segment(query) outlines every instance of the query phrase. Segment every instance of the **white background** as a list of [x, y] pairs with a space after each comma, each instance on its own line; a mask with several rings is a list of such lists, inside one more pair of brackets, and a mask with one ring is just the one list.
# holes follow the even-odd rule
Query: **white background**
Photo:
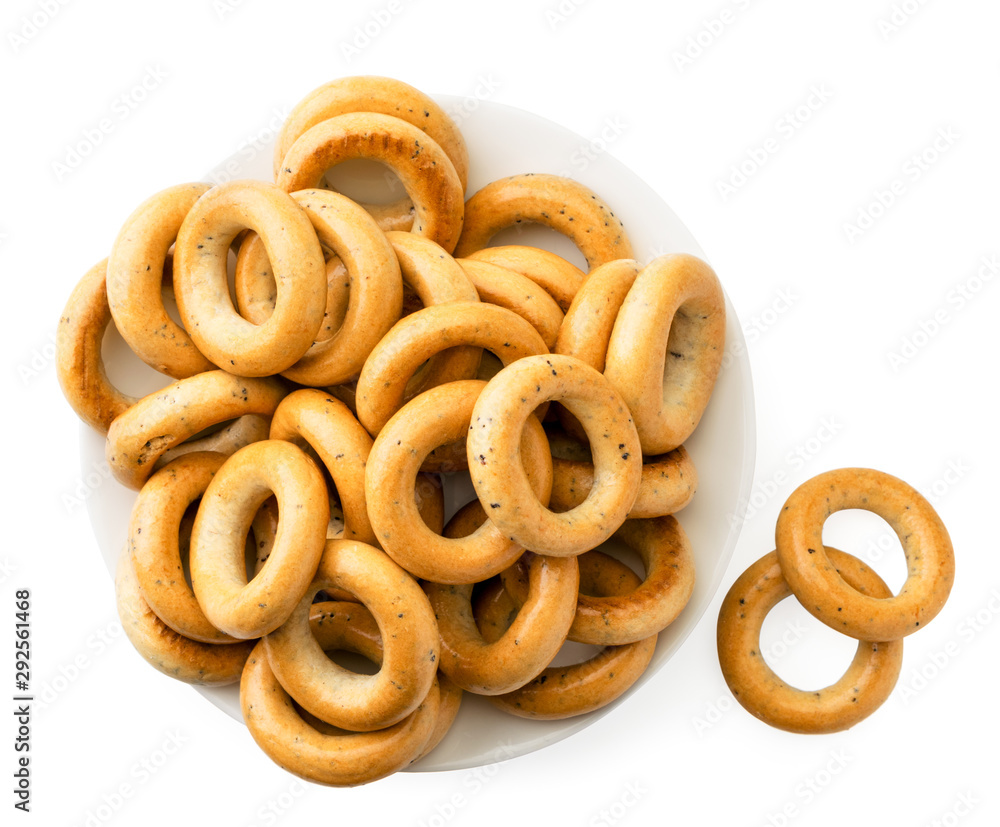
[[[33, 813], [9, 818], [14, 799], [2, 793], [3, 823], [117, 824], [304, 824], [311, 819], [396, 824], [606, 823], [861, 824], [997, 824], [997, 647], [1000, 640], [1000, 566], [996, 536], [996, 322], [1000, 291], [980, 262], [1000, 253], [997, 5], [986, 0], [812, 3], [777, 0], [700, 0], [683, 4], [508, 1], [492, 5], [424, 0], [345, 4], [318, 1], [206, 0], [157, 4], [10, 0], [0, 13], [3, 188], [0, 200], [0, 259], [5, 293], [4, 524], [0, 585], [3, 694], [12, 683], [13, 591], [30, 586], [33, 596], [34, 688], [61, 688], [33, 724]], [[189, 180], [256, 140], [305, 93], [331, 78], [360, 72], [397, 76], [428, 92], [487, 97], [537, 113], [592, 139], [606, 132], [607, 150], [645, 178], [687, 223], [717, 270], [747, 330], [758, 415], [756, 497], [724, 586], [773, 545], [773, 523], [781, 503], [800, 481], [829, 468], [858, 464], [892, 472], [930, 495], [953, 535], [959, 572], [948, 606], [926, 630], [906, 641], [903, 672], [894, 694], [875, 715], [844, 734], [807, 737], [770, 730], [733, 703], [719, 671], [713, 640], [720, 594], [680, 653], [628, 703], [569, 741], [477, 773], [402, 774], [356, 790], [332, 790], [299, 784], [258, 751], [246, 731], [191, 691], [148, 668], [120, 635], [112, 589], [83, 508], [69, 503], [80, 482], [77, 423], [56, 387], [51, 342], [64, 301], [80, 274], [105, 255], [122, 221], [139, 201], [167, 186]], [[819, 686], [836, 678], [849, 661], [854, 644], [826, 631], [793, 605], [783, 604], [765, 628], [764, 648], [785, 678]], [[906, 575], [902, 554], [883, 522], [851, 515], [832, 518], [825, 539], [869, 559], [895, 589]], [[113, 126], [87, 158], [67, 171], [57, 166], [103, 117]], [[4, 791], [14, 767], [10, 715], [0, 749]], [[733, 170], [768, 143], [764, 163], [741, 180]], [[846, 229], [863, 213], [877, 217], [861, 234]], [[130, 90], [144, 80], [154, 88], [139, 102]], [[378, 30], [367, 45], [355, 29]]]

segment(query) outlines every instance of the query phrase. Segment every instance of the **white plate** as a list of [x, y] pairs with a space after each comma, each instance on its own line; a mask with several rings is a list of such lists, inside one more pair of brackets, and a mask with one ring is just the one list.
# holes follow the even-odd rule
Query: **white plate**
[[[651, 703], [655, 698], [647, 693], [631, 700], [637, 688], [654, 677], [690, 634], [715, 595], [736, 545], [753, 474], [755, 450], [754, 406], [749, 362], [741, 327], [727, 298], [727, 355], [711, 402], [698, 429], [686, 445], [698, 469], [700, 484], [695, 500], [677, 516], [691, 540], [697, 567], [697, 582], [690, 602], [678, 619], [660, 635], [651, 665], [635, 686], [618, 701], [594, 713], [561, 721], [533, 721], [502, 714], [482, 699], [467, 693], [453, 728], [433, 753], [409, 769], [416, 771], [454, 770], [484, 765], [537, 750], [577, 733], [623, 702]], [[499, 104], [440, 95], [436, 98], [449, 113], [457, 113], [471, 156], [469, 194], [497, 178], [524, 172], [571, 174], [603, 197], [623, 222], [638, 258], [644, 262], [665, 252], [685, 252], [705, 258], [700, 247], [670, 208], [641, 178], [606, 153], [598, 153], [580, 170], [586, 139], [538, 116]], [[111, 480], [97, 487], [87, 501], [91, 521], [104, 561], [112, 574], [125, 538], [134, 493]], [[111, 375], [129, 393], [147, 393], [166, 384], [163, 376], [145, 367], [112, 335], [104, 345]], [[218, 182], [229, 177], [253, 177], [271, 181], [271, 145], [258, 152], [246, 148], [215, 168], [207, 180]], [[510, 230], [498, 240], [543, 246], [583, 265], [582, 255], [564, 238], [541, 228], [530, 227], [515, 234]], [[104, 466], [104, 439], [84, 425], [81, 436], [81, 460], [85, 478]], [[241, 721], [237, 686], [198, 689], [208, 700]]]

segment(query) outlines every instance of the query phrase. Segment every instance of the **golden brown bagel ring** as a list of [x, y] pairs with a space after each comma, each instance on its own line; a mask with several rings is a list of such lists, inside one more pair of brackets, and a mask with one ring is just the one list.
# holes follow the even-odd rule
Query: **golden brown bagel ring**
[[190, 439], [164, 452], [155, 462], [153, 471], [157, 471], [177, 458], [193, 452], [209, 452], [218, 453], [228, 456], [248, 444], [267, 439], [270, 427], [270, 417], [252, 414], [239, 417], [213, 432], [196, 439]]
[[464, 693], [462, 689], [439, 670], [436, 677], [440, 698], [440, 702], [435, 726], [430, 737], [416, 760], [423, 758], [439, 745], [450, 730], [455, 720], [460, 708]]
[[[725, 680], [741, 705], [765, 723], [783, 730], [802, 733], [829, 733], [845, 730], [867, 717], [885, 701], [894, 687], [902, 665], [903, 641], [879, 642], [860, 641], [853, 660], [842, 678], [822, 690], [806, 691], [789, 686], [770, 669], [760, 652], [760, 631], [767, 613], [779, 602], [791, 594], [776, 552], [771, 552], [750, 566], [734, 583], [722, 604], [718, 622], [717, 641], [720, 664]], [[891, 592], [878, 575], [858, 559], [827, 546], [830, 562], [852, 587], [876, 600], [890, 596]]]
[[554, 347], [563, 319], [563, 313], [554, 299], [534, 282], [521, 274], [507, 268], [470, 258], [458, 261], [480, 295], [481, 301], [501, 306], [516, 313], [530, 323], [538, 332], [549, 349]]
[[493, 264], [512, 270], [534, 282], [552, 296], [564, 313], [568, 310], [575, 296], [587, 277], [581, 270], [567, 260], [556, 254], [544, 249], [520, 245], [505, 245], [494, 247], [488, 247], [470, 254], [469, 259]]
[[[436, 534], [441, 534], [444, 526], [444, 499], [441, 481], [432, 474], [421, 473], [417, 475], [414, 491], [414, 497], [421, 520]], [[260, 508], [252, 523], [252, 527], [257, 546], [255, 573], [259, 573], [271, 552], [277, 528], [277, 503], [272, 497]], [[345, 539], [345, 524], [340, 504], [331, 500], [330, 509], [330, 519], [326, 533], [326, 539]], [[356, 603], [358, 599], [352, 593], [331, 587], [323, 590], [331, 600], [351, 602]]]
[[555, 558], [532, 554], [529, 564], [529, 596], [504, 636], [491, 643], [485, 642], [474, 620], [470, 602], [473, 587], [469, 585], [443, 585], [425, 581], [424, 586], [438, 621], [441, 639], [441, 670], [463, 689], [479, 694], [495, 695], [513, 691], [531, 680], [550, 662], [564, 642], [574, 614], [579, 583], [579, 569], [575, 558]]
[[109, 427], [106, 449], [107, 461], [116, 479], [128, 487], [139, 489], [153, 471], [156, 462], [165, 452], [210, 426], [248, 414], [271, 415], [286, 392], [283, 386], [274, 379], [241, 378], [222, 371], [211, 371], [181, 380], [141, 399], [116, 418]]
[[[283, 371], [283, 375], [297, 383], [317, 386], [338, 384], [356, 378], [370, 351], [399, 318], [402, 304], [402, 284], [397, 259], [389, 242], [368, 214], [350, 199], [328, 190], [310, 189], [293, 193], [292, 197], [309, 219], [320, 241], [339, 257], [345, 268], [349, 284], [347, 308], [341, 326], [331, 335], [312, 343], [300, 360]], [[254, 242], [249, 240], [250, 251], [243, 260], [243, 266], [237, 270], [237, 280], [245, 294], [258, 294], [261, 288], [253, 284]]]
[[701, 259], [685, 254], [673, 254], [657, 258], [641, 271], [621, 306], [608, 345], [604, 374], [623, 395], [635, 421], [644, 454], [658, 454], [668, 452], [684, 442], [696, 427], [710, 398], [721, 363], [725, 341], [726, 310], [722, 290], [714, 271]]
[[[619, 645], [636, 642], [657, 634], [672, 623], [688, 603], [695, 583], [695, 564], [689, 541], [681, 526], [673, 516], [651, 519], [628, 519], [613, 536], [637, 553], [646, 571], [645, 578], [632, 589], [615, 591], [607, 596], [593, 596], [582, 585], [574, 621], [567, 636], [569, 640], [594, 645]], [[508, 575], [503, 577], [505, 587], [518, 604], [526, 599], [525, 582]]]
[[548, 174], [522, 174], [494, 181], [478, 191], [466, 202], [464, 227], [455, 253], [456, 257], [466, 257], [486, 247], [497, 232], [514, 225], [531, 222], [543, 224], [569, 237], [583, 253], [591, 269], [610, 260], [632, 257], [631, 244], [620, 221], [602, 199], [576, 180]]
[[436, 534], [441, 534], [444, 529], [444, 494], [441, 479], [435, 473], [418, 473], [414, 491], [414, 495], [419, 515], [422, 521]]
[[304, 720], [270, 668], [262, 641], [251, 654], [243, 671], [240, 687], [240, 698], [244, 721], [257, 744], [273, 761], [291, 773], [310, 781], [331, 786], [351, 786], [371, 782], [401, 769], [416, 760], [435, 731], [440, 707], [439, 691], [435, 683], [414, 713], [394, 726], [375, 732], [329, 735], [319, 731]]
[[[194, 592], [208, 620], [217, 628], [239, 639], [259, 638], [284, 623], [307, 590], [323, 552], [329, 513], [326, 485], [316, 464], [294, 445], [277, 439], [250, 444], [231, 456], [216, 473], [203, 496], [192, 531], [190, 555], [191, 578]], [[278, 503], [278, 525], [273, 549], [261, 571], [248, 584], [243, 541], [259, 508], [273, 493]]]
[[[859, 640], [895, 640], [911, 634], [931, 621], [943, 607], [953, 585], [955, 569], [954, 550], [947, 530], [933, 507], [920, 493], [900, 479], [876, 470], [860, 468], [846, 468], [825, 472], [799, 486], [786, 501], [776, 525], [777, 553], [790, 588], [805, 608], [819, 620], [834, 629]], [[863, 509], [879, 515], [893, 528], [903, 547], [909, 574], [898, 595], [886, 597], [860, 594], [838, 574], [828, 558], [822, 540], [823, 524], [830, 515], [843, 509]]]
[[[243, 180], [215, 186], [195, 203], [181, 225], [175, 246], [173, 284], [178, 310], [185, 327], [198, 349], [213, 363], [236, 374], [247, 376], [268, 376], [288, 369], [312, 346], [323, 322], [327, 293], [326, 267], [320, 244], [310, 219], [297, 201], [277, 187], [257, 181]], [[280, 263], [274, 273], [278, 287], [274, 312], [259, 326], [238, 315], [230, 295], [227, 271], [229, 250], [237, 235], [249, 228], [262, 235], [272, 263]]]
[[[245, 318], [255, 324], [262, 324], [273, 312], [276, 300], [276, 284], [263, 242], [256, 233], [250, 233], [241, 245], [237, 259], [235, 285], [237, 311]], [[315, 342], [327, 341], [343, 325], [349, 304], [350, 282], [346, 267], [339, 257], [332, 255], [326, 261], [327, 296], [323, 322]]]
[[553, 352], [573, 356], [590, 365], [600, 372], [604, 372], [608, 345], [617, 315], [626, 296], [642, 268], [637, 261], [630, 259], [618, 259], [604, 264], [592, 270], [574, 297], [560, 329]]
[[[332, 117], [350, 112], [375, 112], [400, 118], [421, 129], [440, 145], [454, 165], [463, 190], [467, 187], [468, 165], [468, 152], [463, 136], [455, 123], [439, 105], [428, 96], [408, 84], [391, 78], [374, 76], [355, 76], [335, 80], [314, 90], [296, 105], [286, 119], [275, 145], [274, 160], [274, 174], [277, 179], [284, 158], [291, 146], [302, 134], [315, 125]], [[405, 203], [393, 206], [389, 213], [402, 212], [409, 216], [411, 203], [407, 199]]]
[[[383, 648], [380, 630], [376, 621], [369, 610], [362, 603], [339, 601], [325, 601], [311, 604], [309, 615], [310, 630], [321, 649], [325, 652], [344, 649], [361, 655], [377, 666], [381, 666], [383, 655]], [[333, 729], [333, 725], [323, 723]]]
[[345, 523], [343, 538], [374, 544], [375, 536], [369, 520], [365, 494], [365, 468], [372, 445], [372, 439], [343, 403], [318, 390], [301, 389], [284, 398], [277, 408], [271, 423], [270, 438], [289, 441], [303, 448], [309, 447], [315, 450], [330, 474], [339, 497]]
[[[641, 267], [634, 259], [618, 259], [593, 269], [573, 299], [560, 329], [554, 352], [576, 357], [603, 373], [605, 368], [608, 343], [620, 308]], [[556, 411], [560, 422], [568, 434], [581, 440], [586, 439], [579, 424], [562, 406], [557, 406]]]
[[[325, 722], [354, 731], [372, 731], [396, 724], [413, 712], [429, 692], [438, 668], [438, 630], [431, 605], [415, 579], [372, 545], [344, 540], [331, 540], [327, 542], [314, 578], [286, 621], [263, 639], [269, 663], [280, 684], [302, 707]], [[310, 631], [309, 616], [314, 595], [330, 586], [353, 593], [373, 614], [381, 630], [384, 653], [381, 668], [374, 676], [354, 673], [329, 660]]]
[[348, 159], [364, 159], [380, 162], [396, 173], [413, 204], [412, 232], [430, 238], [450, 253], [455, 247], [462, 229], [464, 188], [452, 162], [441, 146], [417, 127], [396, 117], [368, 112], [342, 114], [316, 124], [301, 135], [289, 149], [283, 160], [276, 181], [279, 187], [289, 192], [320, 186], [327, 170]]
[[210, 644], [189, 639], [177, 633], [160, 620], [143, 598], [127, 549], [123, 549], [117, 565], [115, 587], [118, 613], [124, 632], [140, 655], [160, 672], [187, 683], [212, 686], [231, 684], [237, 681], [254, 646], [253, 640], [227, 644]]
[[532, 326], [515, 313], [496, 306], [480, 302], [455, 302], [425, 308], [400, 320], [374, 349], [361, 372], [356, 393], [358, 418], [371, 434], [377, 435], [395, 412], [402, 406], [407, 382], [421, 364], [432, 356], [450, 347], [465, 345], [489, 349], [507, 365], [524, 356], [547, 353], [544, 342]]
[[[502, 369], [486, 386], [476, 403], [466, 444], [472, 481], [481, 502], [489, 504], [488, 515], [501, 532], [526, 548], [548, 555], [575, 555], [596, 547], [620, 527], [636, 499], [642, 471], [641, 449], [632, 419], [619, 393], [593, 368], [571, 357], [553, 354], [526, 357]], [[532, 492], [519, 459], [520, 435], [529, 416], [542, 402], [556, 399], [580, 420], [588, 436], [594, 458], [596, 483], [584, 503], [559, 515], [545, 507]]]
[[208, 643], [231, 643], [238, 640], [214, 627], [205, 616], [184, 576], [179, 539], [180, 525], [188, 507], [202, 496], [212, 478], [227, 458], [220, 453], [196, 452], [183, 456], [151, 476], [137, 496], [131, 512], [128, 539], [128, 547], [133, 568], [143, 596], [150, 608], [166, 625], [185, 637]]
[[[657, 638], [655, 634], [642, 640], [619, 646], [608, 646], [591, 658], [581, 663], [565, 666], [549, 666], [526, 685], [515, 691], [488, 699], [492, 704], [503, 711], [522, 717], [544, 720], [562, 719], [591, 712], [610, 703], [630, 688], [646, 669], [654, 653]], [[627, 566], [599, 552], [592, 551], [579, 556], [581, 589], [612, 599], [637, 587], [639, 579]], [[509, 594], [502, 593], [497, 600], [477, 604], [476, 620], [484, 629], [484, 636], [488, 639], [505, 627], [510, 610], [516, 607]]]
[[56, 361], [57, 375], [64, 396], [80, 419], [103, 434], [107, 433], [112, 421], [136, 402], [135, 398], [121, 392], [110, 382], [105, 369], [101, 349], [105, 331], [113, 320], [108, 303], [106, 288], [106, 276], [107, 258], [90, 269], [75, 286], [60, 317], [56, 341], [57, 357]]
[[119, 332], [134, 352], [151, 367], [176, 379], [213, 369], [213, 365], [199, 350], [188, 333], [168, 316], [162, 298], [165, 260], [184, 219], [194, 204], [211, 186], [206, 184], [195, 183], [175, 186], [162, 191], [143, 202], [128, 218], [116, 238], [108, 264], [107, 288], [109, 305]]
[[[422, 462], [432, 448], [460, 440], [467, 434], [475, 401], [487, 383], [470, 380], [445, 384], [421, 394], [399, 410], [379, 433], [368, 459], [366, 481], [369, 515], [382, 547], [397, 563], [417, 577], [443, 584], [465, 584], [484, 580], [509, 566], [524, 549], [504, 535], [488, 520], [483, 521], [471, 536], [459, 538], [443, 537], [431, 530], [420, 518], [412, 498], [407, 496]], [[520, 452], [534, 495], [547, 502], [551, 478], [551, 464], [547, 441], [539, 422], [533, 417], [528, 420], [521, 438]]]
[[[478, 292], [463, 269], [443, 248], [426, 238], [407, 232], [387, 232], [386, 236], [397, 257], [405, 286], [410, 288], [423, 307], [427, 307], [456, 301], [479, 302]], [[474, 378], [479, 366], [482, 350], [474, 347], [455, 347], [437, 354], [430, 359], [427, 365], [418, 370], [408, 385], [404, 399], [409, 400], [424, 390], [446, 382]]]
[[[644, 457], [639, 492], [627, 517], [643, 519], [673, 514], [685, 507], [694, 496], [698, 483], [697, 470], [683, 445], [664, 455]], [[550, 442], [553, 453], [553, 487], [549, 507], [556, 511], [564, 511], [575, 507], [585, 500], [593, 485], [594, 473], [593, 465], [589, 458], [589, 446], [580, 444], [589, 459], [583, 460], [564, 459], [556, 455], [558, 448]]]
[[[358, 653], [377, 665], [381, 666], [383, 654], [381, 635], [377, 624], [369, 611], [361, 604], [354, 602], [322, 602], [313, 604], [310, 610], [310, 625], [319, 645], [325, 651], [344, 649]], [[460, 707], [463, 691], [447, 678], [442, 672], [438, 671], [436, 677], [440, 700], [437, 718], [433, 732], [416, 760], [420, 759], [433, 750], [445, 736], [453, 723]], [[300, 707], [296, 710], [304, 720], [320, 733], [328, 735], [345, 735], [345, 730], [332, 726]]]

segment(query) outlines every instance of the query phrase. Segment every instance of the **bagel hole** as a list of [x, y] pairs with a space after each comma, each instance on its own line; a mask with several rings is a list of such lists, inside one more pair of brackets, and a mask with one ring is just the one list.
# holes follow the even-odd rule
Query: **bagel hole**
[[857, 649], [857, 641], [831, 629], [808, 613], [792, 596], [781, 601], [765, 618], [760, 635], [760, 651], [769, 667], [791, 686], [807, 691], [823, 689], [839, 680], [847, 670]]
[[[248, 584], [252, 581], [263, 568], [273, 547], [274, 537], [257, 536], [252, 523], [245, 542], [245, 571]], [[254, 517], [254, 523], [265, 509], [269, 509], [277, 513], [277, 502], [275, 497], [271, 496], [261, 505]], [[262, 521], [259, 525], [265, 525], [267, 521]]]
[[[556, 422], [548, 421], [543, 424], [553, 458], [569, 461], [587, 462], [592, 463], [593, 459], [589, 443], [584, 432], [581, 440], [572, 435], [560, 424]], [[563, 406], [558, 406], [562, 409], [558, 412], [560, 416], [573, 417]]]
[[379, 672], [380, 667], [372, 661], [362, 655], [356, 653], [345, 649], [339, 649], [326, 652], [327, 657], [332, 661], [347, 670], [354, 673], [366, 675], [374, 675]]
[[512, 245], [540, 248], [559, 255], [587, 274], [589, 266], [583, 254], [567, 236], [542, 224], [522, 221], [500, 231], [492, 238], [487, 246], [492, 247]]
[[168, 317], [183, 330], [185, 329], [177, 305], [175, 292], [171, 284], [165, 282], [162, 287], [161, 292], [161, 297], [164, 309]]
[[472, 483], [470, 473], [466, 470], [447, 473], [448, 484], [443, 486], [445, 517], [446, 525], [458, 511], [468, 503], [478, 498]]
[[425, 306], [416, 291], [408, 284], [404, 280], [403, 289], [403, 298], [401, 318], [408, 316], [424, 308]]
[[595, 549], [621, 562], [633, 571], [643, 581], [646, 576], [644, 563], [638, 553], [625, 543], [613, 535]]
[[198, 507], [201, 502], [200, 498], [190, 504], [182, 517], [179, 528], [179, 550], [182, 569], [185, 580], [189, 588], [193, 588], [190, 567], [190, 543], [193, 526]]
[[600, 653], [604, 647], [580, 643], [567, 640], [558, 651], [549, 665], [555, 667], [576, 665], [586, 661]]
[[332, 487], [330, 490], [330, 515], [326, 535], [327, 539], [343, 539], [345, 534], [346, 524], [343, 508], [338, 495]]
[[302, 707], [297, 701], [291, 699], [293, 708], [300, 718], [310, 727], [323, 735], [334, 736], [351, 735], [353, 733], [325, 722], [313, 715]]
[[823, 527], [823, 543], [851, 554], [869, 564], [882, 578], [893, 593], [898, 595], [908, 575], [908, 568], [902, 545], [892, 527], [881, 517], [871, 512], [860, 509], [837, 511], [829, 517]]
[[337, 727], [313, 715], [292, 698], [291, 700], [293, 708], [306, 724], [321, 734], [329, 736], [348, 736], [357, 735], [357, 733]]
[[697, 355], [700, 351], [698, 344], [699, 332], [702, 326], [702, 319], [687, 312], [686, 308], [682, 305], [671, 320], [664, 362], [663, 377], [663, 400], [671, 401], [685, 393], [686, 389], [696, 385], [700, 364]]
[[472, 609], [473, 621], [484, 641], [489, 645], [499, 639], [516, 616], [516, 610], [512, 608], [506, 622], [502, 620], [495, 625], [482, 625], [476, 617], [482, 614], [482, 609], [481, 605], [484, 601], [488, 603], [492, 598], [502, 590], [502, 582], [499, 575], [495, 575], [485, 580], [474, 584], [470, 598], [470, 605]]
[[488, 381], [503, 369], [503, 363], [497, 356], [490, 351], [484, 350], [481, 359], [479, 369], [475, 378], [481, 381]]
[[249, 230], [239, 234], [230, 246], [227, 256], [227, 280], [230, 299], [234, 312], [236, 312], [237, 302], [235, 280], [237, 257], [240, 243], [249, 232]]
[[392, 169], [380, 162], [364, 159], [348, 159], [326, 171], [322, 185], [346, 196], [355, 202], [376, 205], [386, 205], [407, 197], [407, 193], [400, 179]]
[[436, 534], [443, 534], [445, 522], [444, 515], [443, 481], [439, 475], [420, 471], [417, 476], [414, 485], [414, 503], [420, 518], [429, 529]]
[[170, 319], [182, 329], [185, 329], [176, 302], [176, 296], [173, 283], [173, 245], [171, 245], [164, 263], [163, 274], [161, 285], [161, 298], [165, 312]]
[[457, 441], [436, 447], [426, 456], [421, 467], [432, 473], [447, 474], [452, 474], [468, 470], [465, 449], [466, 442], [464, 438]]
[[[324, 654], [333, 662], [345, 669], [356, 674], [369, 675], [377, 674], [380, 669], [380, 665], [349, 646], [343, 644], [324, 650]], [[313, 602], [325, 602], [331, 599], [322, 589], [315, 596]], [[339, 601], [338, 596], [332, 599]]]
[[256, 576], [259, 542], [252, 530], [250, 531], [245, 541], [244, 556], [244, 562], [247, 580], [249, 582]]
[[155, 370], [143, 362], [124, 340], [113, 322], [106, 329], [101, 345], [101, 356], [105, 367], [105, 371], [111, 384], [121, 392], [134, 397], [142, 397], [159, 390], [175, 380]]

